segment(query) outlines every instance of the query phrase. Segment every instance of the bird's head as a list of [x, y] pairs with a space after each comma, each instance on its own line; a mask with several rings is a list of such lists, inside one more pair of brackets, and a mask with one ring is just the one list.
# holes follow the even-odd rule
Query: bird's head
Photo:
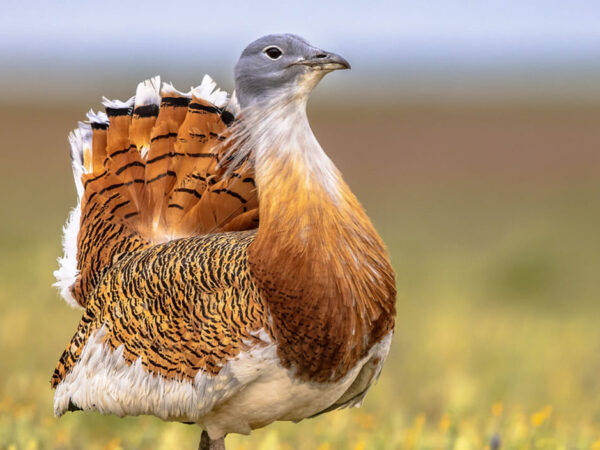
[[235, 85], [237, 98], [242, 108], [260, 102], [281, 98], [294, 98], [305, 99], [326, 73], [340, 69], [349, 69], [350, 65], [344, 58], [334, 53], [322, 50], [309, 44], [305, 39], [293, 34], [275, 34], [262, 37], [253, 42], [245, 48], [235, 68]]

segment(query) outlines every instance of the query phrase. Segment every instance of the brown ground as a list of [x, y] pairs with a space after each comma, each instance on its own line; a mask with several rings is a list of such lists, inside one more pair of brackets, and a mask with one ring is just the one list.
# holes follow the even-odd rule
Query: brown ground
[[[331, 448], [352, 448], [364, 433], [368, 448], [401, 448], [426, 420], [425, 447], [452, 447], [455, 439], [475, 439], [472, 448], [482, 448], [494, 429], [500, 432], [505, 443], [521, 448], [540, 435], [550, 439], [549, 449], [569, 444], [588, 449], [600, 436], [598, 428], [600, 385], [598, 374], [598, 270], [600, 262], [600, 107], [514, 105], [510, 107], [447, 105], [357, 105], [345, 110], [325, 110], [314, 104], [309, 111], [315, 133], [366, 208], [390, 249], [398, 283], [398, 323], [391, 353], [378, 386], [367, 396], [366, 409], [333, 415], [296, 425], [276, 425], [249, 438], [229, 437], [229, 443], [244, 442], [251, 449], [272, 438], [271, 429], [291, 448], [316, 448], [324, 441], [338, 444]], [[91, 105], [53, 108], [41, 103], [16, 105], [0, 104], [0, 191], [3, 195], [0, 228], [0, 356], [0, 443], [0, 447], [34, 438], [64, 448], [100, 448], [116, 436], [128, 448], [156, 448], [181, 447], [197, 440], [195, 429], [147, 418], [121, 420], [92, 414], [71, 414], [58, 421], [51, 417], [51, 393], [48, 382], [56, 361], [75, 328], [81, 313], [69, 309], [50, 286], [60, 248], [60, 232], [69, 208], [75, 204], [75, 193], [68, 155], [67, 134]], [[537, 428], [536, 410], [552, 415], [545, 429]], [[493, 405], [505, 411], [503, 420], [489, 415]]]

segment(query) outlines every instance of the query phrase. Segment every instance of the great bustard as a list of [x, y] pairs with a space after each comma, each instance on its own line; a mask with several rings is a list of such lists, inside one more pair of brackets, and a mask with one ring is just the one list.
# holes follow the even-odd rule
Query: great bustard
[[359, 405], [381, 369], [390, 347], [395, 311], [395, 281], [386, 250], [365, 212], [313, 135], [305, 112], [309, 94], [327, 72], [351, 67], [341, 56], [318, 49], [296, 35], [286, 34], [262, 37], [245, 48], [235, 69], [235, 92], [230, 100], [207, 75], [200, 86], [185, 94], [155, 77], [138, 85], [136, 96], [125, 102], [105, 100], [106, 113], [88, 113], [88, 120], [70, 135], [72, 161], [79, 200], [65, 227], [64, 255], [55, 274], [63, 297], [84, 314], [52, 377], [55, 413], [59, 416], [69, 410], [95, 410], [120, 416], [150, 414], [168, 420], [197, 423], [203, 430], [202, 448], [223, 448], [226, 433], [245, 433], [278, 420], [299, 420], [338, 408]]

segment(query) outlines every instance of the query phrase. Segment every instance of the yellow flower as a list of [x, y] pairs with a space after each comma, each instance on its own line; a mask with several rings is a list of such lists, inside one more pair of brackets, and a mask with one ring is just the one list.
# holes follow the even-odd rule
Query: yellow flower
[[538, 427], [542, 425], [550, 416], [552, 412], [552, 406], [548, 405], [547, 405], [539, 411], [531, 415], [530, 420], [531, 425], [535, 427]]
[[492, 407], [492, 415], [495, 417], [500, 417], [503, 411], [503, 403], [501, 402], [496, 402]]
[[323, 442], [325, 443], [320, 444], [317, 450], [330, 450], [331, 447], [329, 443], [327, 442]]
[[365, 450], [366, 446], [366, 443], [364, 439], [362, 439], [355, 445], [354, 450]]
[[417, 439], [417, 433], [413, 428], [406, 430], [406, 433], [404, 445], [404, 449], [409, 450], [415, 448], [416, 443]]
[[446, 433], [449, 428], [451, 422], [448, 414], [444, 414], [441, 418], [439, 424], [439, 428], [440, 432], [445, 433]]

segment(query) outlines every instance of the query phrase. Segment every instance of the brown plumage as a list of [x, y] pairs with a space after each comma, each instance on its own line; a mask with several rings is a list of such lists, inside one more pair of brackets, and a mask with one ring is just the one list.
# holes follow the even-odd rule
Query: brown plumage
[[[253, 131], [264, 118], [243, 107], [237, 121], [223, 105], [223, 96], [208, 78], [190, 94], [183, 94], [166, 85], [159, 96], [157, 78], [140, 84], [134, 102], [106, 102], [106, 115], [89, 113], [90, 127], [84, 124], [71, 137], [80, 202], [66, 230], [65, 257], [57, 276], [65, 298], [85, 309], [78, 328], [59, 361], [51, 382], [56, 389], [55, 410], [59, 415], [68, 409], [91, 409], [118, 414], [155, 414], [165, 419], [197, 422], [214, 440], [230, 432], [246, 432], [276, 420], [299, 420], [334, 408], [358, 404], [377, 375], [388, 351], [395, 313], [394, 275], [384, 245], [358, 202], [311, 135], [302, 107], [282, 105], [278, 114], [298, 119], [293, 129], [278, 128], [276, 113], [264, 136]], [[300, 149], [305, 141], [313, 153]], [[69, 267], [76, 257], [76, 271]]]
[[[94, 290], [73, 340], [63, 355], [52, 378], [52, 385], [56, 386], [77, 361], [91, 333], [106, 324], [105, 342], [114, 350], [124, 346], [123, 356], [130, 364], [140, 357], [143, 366], [149, 371], [167, 379], [192, 380], [199, 370], [216, 375], [226, 360], [235, 356], [255, 339], [251, 334], [267, 326], [265, 305], [251, 279], [247, 266], [246, 251], [254, 236], [254, 232], [240, 233], [215, 233], [208, 236], [179, 239], [151, 246], [143, 250], [126, 255], [108, 271]], [[219, 260], [219, 272], [215, 271], [214, 260]]]

